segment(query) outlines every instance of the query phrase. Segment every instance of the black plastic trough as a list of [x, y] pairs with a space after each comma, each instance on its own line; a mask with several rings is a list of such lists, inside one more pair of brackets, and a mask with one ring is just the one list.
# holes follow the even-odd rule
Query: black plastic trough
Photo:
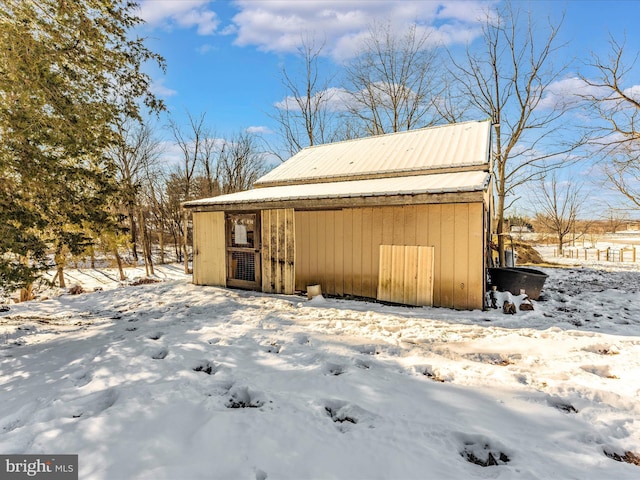
[[515, 295], [519, 295], [523, 288], [528, 297], [533, 300], [537, 300], [543, 287], [548, 275], [538, 270], [521, 267], [509, 267], [507, 268], [489, 268], [489, 274], [492, 286], [496, 286], [498, 291], [508, 291]]

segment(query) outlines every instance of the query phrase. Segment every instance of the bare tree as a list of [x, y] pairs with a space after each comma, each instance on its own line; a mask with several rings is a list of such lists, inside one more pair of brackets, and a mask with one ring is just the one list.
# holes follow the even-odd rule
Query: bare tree
[[202, 144], [200, 161], [203, 175], [200, 193], [203, 197], [211, 197], [220, 194], [221, 189], [219, 180], [217, 177], [217, 163], [224, 147], [224, 143], [214, 137], [216, 136], [210, 133], [202, 140]]
[[265, 169], [263, 161], [263, 154], [258, 150], [254, 135], [244, 132], [235, 135], [231, 140], [225, 141], [224, 145], [220, 153], [217, 166], [217, 178], [221, 188], [221, 192], [226, 194], [251, 188], [256, 180], [265, 173]]
[[618, 230], [625, 226], [629, 223], [629, 217], [627, 213], [615, 208], [609, 207], [608, 211], [608, 215], [604, 216], [604, 223], [606, 227], [605, 232], [606, 233], [610, 232], [615, 234]]
[[471, 102], [476, 110], [490, 118], [494, 126], [494, 148], [493, 155], [495, 186], [497, 199], [495, 216], [496, 220], [500, 263], [504, 265], [504, 241], [503, 237], [504, 213], [511, 205], [506, 203], [508, 197], [514, 194], [514, 189], [550, 170], [566, 164], [571, 153], [585, 142], [582, 138], [567, 142], [571, 137], [564, 133], [562, 120], [568, 109], [567, 105], [556, 105], [552, 108], [545, 108], [543, 101], [550, 87], [566, 69], [566, 65], [558, 65], [554, 61], [563, 45], [558, 45], [557, 35], [562, 22], [548, 25], [546, 38], [529, 16], [522, 18], [519, 12], [508, 3], [494, 14], [488, 13], [482, 24], [482, 49], [475, 51], [469, 47], [463, 60], [458, 62], [450, 53], [452, 65], [451, 73], [457, 82], [457, 86]]
[[435, 71], [436, 51], [431, 45], [428, 33], [421, 33], [415, 24], [411, 26], [401, 35], [395, 33], [390, 24], [383, 25], [373, 24], [362, 47], [362, 53], [346, 66], [346, 79], [347, 89], [351, 92], [352, 100], [348, 106], [352, 115], [361, 121], [368, 134], [375, 135], [434, 125], [440, 118], [434, 103], [440, 93], [440, 82], [436, 81]]
[[139, 239], [143, 249], [143, 254], [147, 275], [153, 274], [153, 263], [147, 227], [144, 223], [144, 207], [142, 199], [142, 189], [147, 177], [144, 173], [156, 164], [161, 153], [160, 142], [155, 136], [153, 129], [148, 123], [141, 123], [134, 121], [127, 121], [116, 124], [119, 140], [109, 152], [117, 168], [117, 177], [130, 228], [130, 236], [133, 256], [136, 262], [138, 258], [137, 247]]
[[534, 195], [537, 200], [536, 204], [538, 209], [536, 213], [536, 222], [555, 235], [557, 239], [558, 249], [559, 254], [562, 254], [565, 237], [574, 231], [578, 214], [581, 206], [584, 202], [584, 198], [581, 194], [581, 186], [569, 182], [559, 183], [554, 172], [548, 182], [545, 176], [540, 182], [540, 188], [535, 190]]
[[330, 106], [330, 101], [335, 90], [330, 88], [331, 76], [326, 77], [322, 75], [323, 66], [321, 62], [321, 56], [324, 45], [317, 47], [312, 39], [306, 38], [298, 50], [298, 56], [301, 66], [301, 71], [292, 72], [283, 66], [282, 73], [282, 83], [285, 89], [286, 95], [284, 100], [276, 104], [276, 113], [272, 116], [278, 124], [289, 155], [293, 155], [303, 148], [333, 140], [332, 131], [332, 110]]
[[[180, 169], [180, 173], [182, 190], [181, 201], [186, 201], [192, 199], [192, 186], [196, 171], [196, 167], [201, 161], [204, 146], [206, 139], [210, 136], [205, 124], [205, 112], [198, 117], [194, 117], [191, 113], [187, 112], [189, 127], [186, 132], [178, 125], [174, 119], [170, 119], [169, 127], [173, 135], [174, 139], [182, 154], [182, 163]], [[183, 209], [182, 214], [182, 249], [185, 273], [190, 273], [189, 264], [188, 246], [189, 242], [188, 235], [188, 227], [190, 218], [188, 209]]]
[[592, 53], [593, 62], [588, 65], [597, 71], [597, 78], [591, 79], [583, 75], [582, 79], [588, 87], [588, 93], [583, 96], [591, 106], [590, 112], [595, 112], [596, 119], [604, 122], [593, 129], [592, 142], [605, 157], [612, 159], [604, 170], [613, 187], [621, 193], [636, 206], [640, 208], [640, 134], [640, 90], [636, 87], [625, 87], [625, 83], [630, 75], [640, 54], [636, 53], [631, 60], [625, 53], [625, 42], [620, 43], [611, 37], [610, 42], [610, 52], [607, 58], [603, 59]]

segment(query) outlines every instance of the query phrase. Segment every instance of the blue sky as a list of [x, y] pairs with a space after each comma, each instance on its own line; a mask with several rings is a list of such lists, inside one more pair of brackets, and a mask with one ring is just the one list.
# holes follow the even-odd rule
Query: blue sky
[[[417, 20], [433, 33], [430, 37], [451, 48], [461, 48], [478, 38], [480, 32], [476, 20], [482, 12], [497, 3], [493, 1], [328, 0], [220, 1], [192, 0], [139, 0], [141, 8], [139, 14], [146, 22], [137, 32], [148, 38], [147, 47], [166, 58], [167, 72], [151, 70], [155, 91], [166, 103], [170, 113], [179, 123], [184, 122], [187, 111], [195, 115], [206, 113], [207, 124], [222, 138], [247, 129], [257, 132], [270, 144], [277, 144], [276, 125], [269, 115], [275, 113], [275, 105], [284, 99], [286, 93], [281, 82], [281, 67], [295, 68], [295, 54], [303, 35], [311, 34], [325, 41], [326, 68], [336, 70], [356, 52], [358, 43], [373, 20], [389, 21], [397, 25]], [[589, 74], [581, 60], [588, 59], [591, 52], [607, 56], [609, 33], [621, 41], [626, 34], [627, 49], [635, 55], [640, 49], [640, 36], [637, 25], [640, 14], [640, 0], [618, 1], [549, 1], [513, 2], [525, 11], [529, 10], [542, 26], [548, 17], [555, 24], [566, 12], [559, 38], [568, 44], [558, 61], [573, 63], [564, 78], [567, 83], [578, 71]], [[634, 84], [640, 86], [640, 75], [635, 75]], [[158, 121], [160, 126], [166, 124], [166, 117]], [[169, 140], [168, 131], [160, 134]]]

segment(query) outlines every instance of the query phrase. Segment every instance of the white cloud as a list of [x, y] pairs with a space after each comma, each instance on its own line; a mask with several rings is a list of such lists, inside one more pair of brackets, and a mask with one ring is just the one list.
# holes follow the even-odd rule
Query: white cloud
[[215, 12], [207, 8], [209, 1], [205, 0], [143, 0], [140, 4], [138, 15], [148, 24], [152, 26], [160, 26], [166, 28], [171, 28], [175, 26], [182, 28], [189, 28], [196, 27], [198, 35], [210, 35], [215, 33], [220, 23], [220, 20]]
[[151, 91], [153, 94], [164, 98], [173, 96], [177, 94], [178, 92], [164, 85], [165, 80], [164, 78], [160, 78], [153, 81], [151, 87]]
[[264, 134], [269, 135], [274, 133], [271, 129], [265, 126], [251, 126], [245, 129], [247, 133], [256, 134]]
[[635, 100], [640, 102], [640, 85], [635, 85], [631, 87], [624, 90], [624, 94]]
[[[578, 77], [571, 77], [560, 80], [549, 85], [539, 105], [540, 109], [553, 109], [576, 106], [587, 98], [599, 98], [603, 99], [615, 97], [609, 89], [590, 85], [582, 79]], [[623, 90], [625, 94], [634, 99], [640, 100], [640, 85], [635, 85]], [[612, 100], [612, 105], [618, 106], [616, 100]]]
[[[353, 101], [353, 96], [345, 89], [332, 87], [324, 91], [316, 93], [314, 101], [317, 102], [319, 97], [323, 97], [322, 101], [329, 112], [342, 112], [347, 111], [349, 103]], [[300, 112], [301, 110], [294, 96], [287, 96], [282, 100], [273, 104], [276, 108], [293, 112]]]
[[274, 52], [294, 52], [301, 45], [301, 39], [310, 34], [316, 36], [316, 43], [326, 42], [326, 53], [338, 60], [345, 60], [357, 54], [361, 39], [368, 31], [373, 21], [387, 22], [400, 32], [409, 24], [415, 23], [433, 34], [433, 40], [443, 44], [464, 43], [480, 34], [477, 22], [483, 12], [494, 3], [480, 0], [461, 2], [453, 0], [438, 1], [412, 0], [397, 1], [391, 0], [349, 0], [338, 2], [334, 0], [305, 1], [283, 0], [265, 1], [239, 0], [234, 5], [240, 10], [233, 18], [232, 25], [224, 28], [222, 32], [236, 35], [235, 44], [242, 46], [255, 46], [260, 50]]
[[538, 106], [541, 109], [554, 109], [570, 107], [574, 106], [582, 102], [585, 96], [597, 95], [597, 88], [590, 86], [580, 78], [576, 77], [570, 77], [554, 82], [548, 86], [544, 95]]
[[214, 45], [210, 44], [204, 44], [202, 45], [196, 49], [197, 52], [204, 55], [205, 54], [212, 51], [219, 50], [217, 49], [219, 48]]

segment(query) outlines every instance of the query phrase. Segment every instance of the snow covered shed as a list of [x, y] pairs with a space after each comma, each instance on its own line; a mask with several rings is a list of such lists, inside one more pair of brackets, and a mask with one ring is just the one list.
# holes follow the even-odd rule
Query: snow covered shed
[[324, 294], [361, 297], [412, 305], [430, 305], [462, 309], [481, 309], [483, 305], [490, 219], [490, 178], [491, 122], [484, 121], [453, 124], [315, 146], [304, 149], [259, 179], [251, 190], [187, 202], [184, 207], [193, 211], [193, 280], [194, 284], [237, 287], [272, 293], [305, 292], [310, 285], [320, 285]]

